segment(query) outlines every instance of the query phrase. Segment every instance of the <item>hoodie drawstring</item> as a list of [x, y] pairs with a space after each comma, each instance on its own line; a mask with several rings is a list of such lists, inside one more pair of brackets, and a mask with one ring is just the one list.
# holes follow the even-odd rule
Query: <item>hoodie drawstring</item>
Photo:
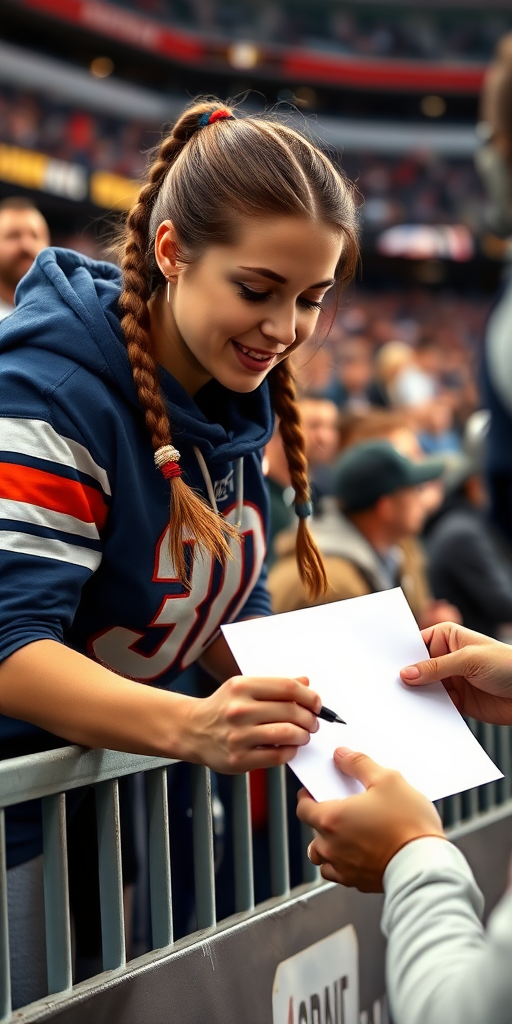
[[[244, 461], [243, 457], [235, 460], [235, 482], [236, 504], [236, 518], [235, 527], [240, 530], [242, 523], [244, 488], [243, 471]], [[219, 514], [217, 503], [211, 478], [209, 471], [202, 453], [198, 447], [194, 445], [193, 449], [199, 465], [204, 481], [210, 503], [214, 511]]]

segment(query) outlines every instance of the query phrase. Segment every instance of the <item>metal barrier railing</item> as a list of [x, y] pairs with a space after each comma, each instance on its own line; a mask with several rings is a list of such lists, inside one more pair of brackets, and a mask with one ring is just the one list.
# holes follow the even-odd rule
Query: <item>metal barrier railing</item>
[[[0, 1022], [11, 1020], [10, 969], [4, 808], [35, 798], [42, 798], [44, 895], [49, 996], [41, 1001], [41, 1013], [47, 1018], [53, 996], [72, 991], [72, 949], [67, 867], [65, 791], [92, 785], [96, 794], [103, 971], [116, 971], [116, 980], [126, 967], [118, 779], [141, 772], [145, 773], [148, 817], [148, 863], [152, 940], [153, 951], [173, 945], [172, 889], [166, 768], [177, 761], [72, 746], [0, 762]], [[512, 781], [509, 775], [512, 755], [512, 730], [505, 727], [492, 727], [470, 722], [471, 728], [507, 777], [503, 781], [440, 801], [438, 805], [448, 831], [465, 822], [484, 823], [487, 812], [501, 806], [504, 812], [512, 813]], [[214, 848], [210, 771], [195, 764], [192, 769], [192, 818], [197, 929], [212, 929], [216, 924]], [[253, 852], [249, 784], [248, 776], [232, 777], [235, 909], [255, 914]], [[285, 768], [274, 768], [267, 771], [271, 887], [273, 896], [288, 900], [290, 893], [289, 854]], [[302, 827], [303, 882], [318, 886], [320, 873], [304, 854], [312, 832]], [[385, 1003], [374, 1005], [373, 1024], [386, 1019]], [[31, 1004], [28, 1020], [38, 1020], [37, 1004]], [[16, 1011], [16, 1021], [24, 1021], [23, 1008]]]
[[494, 726], [467, 718], [468, 724], [474, 734], [491, 758], [499, 767], [504, 775], [503, 779], [444, 799], [436, 803], [444, 825], [448, 832], [465, 822], [478, 819], [479, 815], [504, 804], [512, 799], [512, 729], [507, 726]]
[[[42, 798], [43, 834], [43, 861], [48, 990], [50, 995], [71, 990], [72, 982], [71, 928], [67, 872], [67, 852], [65, 791], [94, 785], [96, 797], [103, 971], [113, 971], [126, 967], [118, 782], [119, 777], [145, 772], [148, 815], [148, 858], [152, 943], [153, 950], [173, 944], [172, 894], [166, 769], [177, 761], [71, 746], [0, 762], [0, 1022], [11, 1018], [9, 939], [5, 838], [5, 808], [30, 799]], [[192, 764], [192, 815], [196, 918], [199, 931], [216, 925], [213, 827], [210, 771], [204, 767]], [[254, 879], [249, 784], [248, 775], [233, 776], [233, 815], [235, 911], [254, 910]], [[290, 893], [285, 772], [283, 767], [268, 770], [269, 828], [271, 887], [273, 896], [287, 897]], [[319, 870], [304, 857], [303, 881], [316, 882], [320, 877]], [[306, 827], [302, 832], [305, 849], [312, 836]]]

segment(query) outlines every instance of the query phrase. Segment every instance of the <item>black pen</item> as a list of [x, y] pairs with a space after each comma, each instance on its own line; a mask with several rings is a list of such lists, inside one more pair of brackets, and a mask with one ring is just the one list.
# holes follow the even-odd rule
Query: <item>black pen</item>
[[333, 711], [324, 706], [322, 706], [316, 717], [331, 723], [348, 724], [342, 719]]

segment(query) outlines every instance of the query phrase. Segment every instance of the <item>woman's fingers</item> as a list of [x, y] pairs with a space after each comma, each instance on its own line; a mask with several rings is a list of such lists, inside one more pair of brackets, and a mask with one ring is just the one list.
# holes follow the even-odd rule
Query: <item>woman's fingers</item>
[[264, 701], [295, 703], [316, 714], [321, 709], [321, 698], [317, 693], [309, 688], [309, 683], [305, 676], [302, 680], [277, 677], [264, 677], [256, 678], [240, 676], [231, 678], [225, 685], [233, 699], [249, 697], [259, 702]]
[[274, 722], [257, 726], [239, 734], [238, 744], [250, 748], [258, 746], [273, 746], [280, 745], [296, 747], [306, 745], [310, 739], [310, 734], [309, 730], [301, 728], [288, 722]]
[[277, 747], [263, 747], [255, 748], [241, 752], [237, 758], [233, 757], [228, 768], [223, 768], [224, 773], [229, 772], [234, 773], [247, 772], [257, 769], [275, 767], [288, 763], [292, 760], [296, 753], [298, 748], [295, 746], [279, 746]]
[[255, 725], [287, 722], [306, 730], [310, 733], [318, 731], [319, 727], [318, 718], [310, 711], [298, 704], [281, 701], [266, 701], [241, 699], [231, 703], [226, 712], [227, 721], [234, 726]]

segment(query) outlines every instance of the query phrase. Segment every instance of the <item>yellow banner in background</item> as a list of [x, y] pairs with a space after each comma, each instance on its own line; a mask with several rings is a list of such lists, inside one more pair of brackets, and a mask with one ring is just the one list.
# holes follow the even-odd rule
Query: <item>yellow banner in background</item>
[[113, 174], [109, 172], [96, 171], [91, 174], [90, 181], [90, 198], [93, 203], [99, 206], [110, 209], [128, 210], [132, 206], [136, 199], [141, 186], [138, 181]]
[[5, 181], [11, 182], [26, 188], [34, 188], [42, 191], [44, 185], [45, 175], [49, 159], [45, 154], [7, 145], [0, 144], [0, 178]]
[[136, 180], [104, 171], [94, 171], [89, 175], [87, 168], [80, 164], [56, 159], [40, 152], [0, 143], [0, 180], [14, 184], [24, 188], [41, 191], [79, 202], [90, 200], [93, 204], [108, 209], [129, 210], [136, 198], [141, 185]]

